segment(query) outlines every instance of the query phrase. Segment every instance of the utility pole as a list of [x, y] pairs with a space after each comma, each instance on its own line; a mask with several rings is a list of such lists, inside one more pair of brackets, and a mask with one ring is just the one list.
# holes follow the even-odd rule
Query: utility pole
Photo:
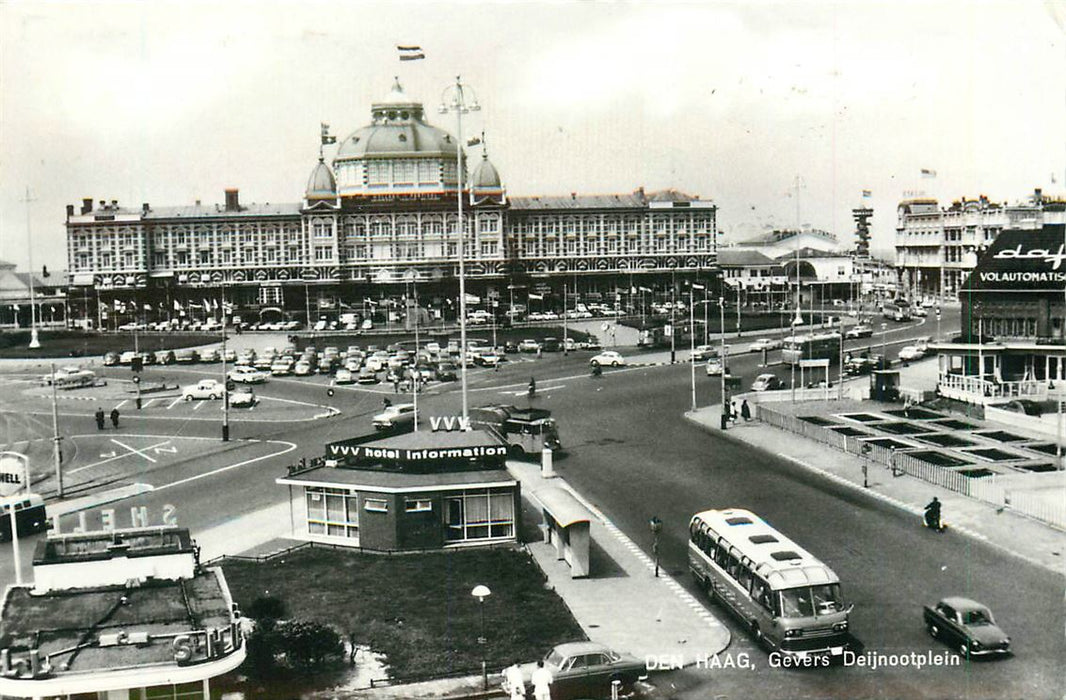
[[53, 435], [53, 455], [57, 484], [57, 496], [61, 499], [64, 495], [64, 490], [61, 466], [62, 459], [61, 448], [61, 436], [59, 435], [58, 418], [58, 408], [56, 378], [56, 370], [55, 363], [51, 363], [52, 407]]
[[31, 317], [31, 337], [29, 348], [36, 349], [40, 347], [36, 317], [36, 307], [34, 277], [33, 256], [32, 258], [33, 245], [30, 222], [30, 203], [37, 200], [31, 198], [29, 186], [27, 187], [24, 201], [26, 205], [27, 239], [27, 250], [29, 271], [28, 273]]

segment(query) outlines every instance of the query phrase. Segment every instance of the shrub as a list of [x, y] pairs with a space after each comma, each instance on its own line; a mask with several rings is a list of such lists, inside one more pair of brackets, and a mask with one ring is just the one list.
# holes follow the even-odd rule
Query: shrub
[[277, 637], [277, 650], [283, 652], [288, 663], [292, 668], [304, 671], [311, 671], [332, 660], [344, 657], [345, 648], [340, 636], [335, 630], [328, 626], [317, 622], [304, 620], [292, 620], [279, 623], [276, 629]]

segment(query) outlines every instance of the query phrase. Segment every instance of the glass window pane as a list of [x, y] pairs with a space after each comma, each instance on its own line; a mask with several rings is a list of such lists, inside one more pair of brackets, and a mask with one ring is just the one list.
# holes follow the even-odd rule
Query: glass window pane
[[308, 519], [321, 520], [325, 519], [325, 496], [320, 493], [308, 491], [306, 499], [307, 501]]
[[330, 495], [326, 497], [327, 516], [329, 521], [334, 522], [344, 522], [345, 516], [344, 497], [335, 495]]
[[485, 523], [488, 519], [488, 496], [486, 494], [477, 496], [468, 496], [466, 499], [467, 523]]
[[843, 610], [844, 605], [840, 595], [839, 585], [835, 584], [828, 585], [820, 585], [811, 587], [814, 609], [821, 615], [830, 614]]
[[510, 494], [490, 494], [490, 505], [491, 519], [494, 521], [513, 519], [513, 500]]
[[802, 588], [788, 589], [780, 592], [782, 614], [783, 617], [808, 617], [813, 616], [813, 608], [809, 588], [804, 587]]

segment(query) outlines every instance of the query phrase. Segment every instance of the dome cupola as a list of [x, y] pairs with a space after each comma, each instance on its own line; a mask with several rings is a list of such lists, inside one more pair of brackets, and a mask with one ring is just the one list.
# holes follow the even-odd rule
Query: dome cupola
[[332, 171], [328, 165], [324, 162], [324, 158], [320, 157], [318, 162], [314, 168], [309, 179], [306, 191], [306, 198], [309, 200], [328, 199], [333, 199], [337, 196], [336, 187], [336, 182]]

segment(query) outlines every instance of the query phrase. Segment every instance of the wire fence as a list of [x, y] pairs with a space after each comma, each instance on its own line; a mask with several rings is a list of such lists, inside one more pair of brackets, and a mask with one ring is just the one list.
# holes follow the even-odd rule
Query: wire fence
[[1066, 503], [1046, 498], [1039, 494], [1004, 484], [1002, 476], [995, 474], [973, 476], [958, 470], [921, 459], [904, 450], [890, 448], [830, 430], [823, 426], [773, 410], [761, 402], [757, 407], [756, 417], [768, 425], [797, 434], [890, 469], [894, 476], [908, 475], [1003, 509], [1008, 509], [1066, 531]]

